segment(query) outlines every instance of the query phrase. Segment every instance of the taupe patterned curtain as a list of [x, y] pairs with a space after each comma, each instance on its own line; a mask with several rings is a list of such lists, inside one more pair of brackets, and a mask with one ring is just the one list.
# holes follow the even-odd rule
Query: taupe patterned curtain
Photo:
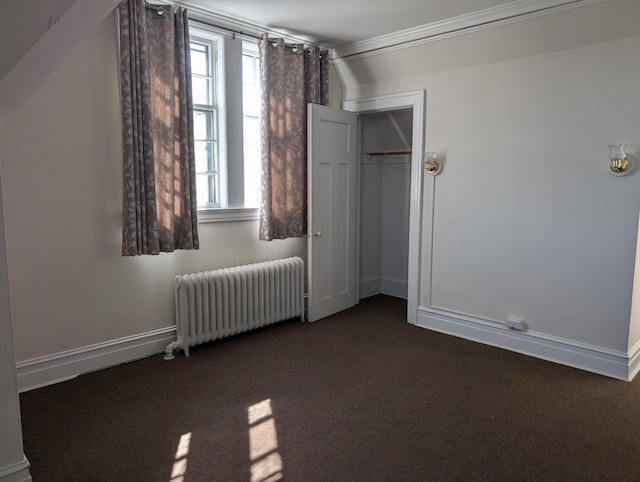
[[307, 227], [307, 103], [328, 105], [328, 53], [315, 47], [305, 49], [303, 45], [286, 45], [282, 39], [268, 39], [265, 35], [260, 44], [262, 93], [261, 106], [261, 145], [262, 157], [260, 239], [265, 240], [281, 239], [306, 236]]
[[195, 190], [195, 162], [188, 21], [186, 10], [180, 7], [175, 10], [170, 6], [148, 7], [143, 0], [127, 0], [119, 4], [121, 93], [123, 130], [123, 228], [122, 255], [129, 256], [173, 251], [177, 249], [199, 249], [199, 241], [197, 229], [197, 200]]

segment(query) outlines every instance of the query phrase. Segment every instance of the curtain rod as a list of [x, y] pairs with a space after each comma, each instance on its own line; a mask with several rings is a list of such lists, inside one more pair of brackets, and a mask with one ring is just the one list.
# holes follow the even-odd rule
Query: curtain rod
[[[192, 22], [198, 23], [206, 26], [226, 31], [231, 33], [235, 35], [239, 35], [252, 38], [257, 40], [261, 40], [261, 37], [243, 32], [219, 25], [215, 25], [201, 20], [190, 18], [189, 20]], [[160, 16], [164, 14], [163, 5], [149, 4], [151, 3], [145, 3], [145, 8], [155, 11]]]
[[[217, 29], [223, 30], [231, 33], [235, 35], [238, 35], [251, 38], [259, 41], [263, 39], [263, 37], [241, 31], [235, 30], [231, 28], [213, 24], [197, 19], [190, 19], [191, 22], [198, 23], [202, 25]], [[292, 41], [297, 44], [309, 44], [306, 42], [299, 41], [295, 40], [287, 40], [285, 37], [285, 41]], [[270, 41], [274, 38], [269, 37]], [[305, 50], [309, 50], [306, 47]]]
[[[190, 16], [189, 21], [192, 22], [216, 29], [222, 30], [233, 34], [235, 39], [235, 35], [247, 37], [256, 40], [262, 40], [262, 36], [249, 33], [240, 30], [236, 30], [222, 25], [218, 25], [196, 18], [191, 18]], [[309, 42], [302, 40], [303, 39], [288, 38], [284, 35], [278, 35], [286, 41], [298, 44], [313, 45]], [[158, 5], [146, 3], [145, 6], [150, 9], [156, 11], [158, 15], [163, 15], [163, 5]], [[187, 5], [185, 7], [189, 13], [191, 11]], [[330, 50], [330, 49], [323, 47], [319, 48]], [[177, 6], [183, 6], [178, 3]]]
[[247, 37], [258, 40], [262, 40], [262, 37], [241, 31], [235, 30], [231, 28], [206, 22], [198, 19], [192, 19], [191, 17], [190, 21], [195, 23], [199, 23], [199, 24], [217, 29], [223, 30], [229, 32], [233, 34]]

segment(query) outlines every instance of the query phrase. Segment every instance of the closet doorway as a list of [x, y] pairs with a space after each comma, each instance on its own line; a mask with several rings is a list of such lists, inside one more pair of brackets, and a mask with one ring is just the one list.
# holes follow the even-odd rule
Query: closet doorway
[[[342, 105], [345, 110], [357, 112], [360, 118], [360, 151], [358, 185], [358, 238], [356, 244], [358, 253], [356, 257], [357, 299], [382, 293], [407, 299], [407, 321], [416, 325], [420, 295], [420, 274], [424, 264], [421, 258], [422, 234], [423, 170], [425, 91], [415, 91], [359, 100], [347, 101]], [[425, 259], [424, 263], [429, 264], [431, 259]], [[425, 266], [428, 273], [431, 266]]]
[[359, 299], [381, 294], [407, 299], [408, 285], [410, 191], [412, 143], [412, 108], [382, 112], [369, 113], [360, 115], [360, 238]]

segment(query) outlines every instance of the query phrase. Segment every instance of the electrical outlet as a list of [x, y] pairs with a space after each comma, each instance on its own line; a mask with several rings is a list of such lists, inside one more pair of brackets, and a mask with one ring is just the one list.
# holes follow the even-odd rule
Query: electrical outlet
[[508, 317], [506, 321], [506, 326], [511, 329], [519, 331], [522, 331], [524, 328], [524, 320], [513, 317]]

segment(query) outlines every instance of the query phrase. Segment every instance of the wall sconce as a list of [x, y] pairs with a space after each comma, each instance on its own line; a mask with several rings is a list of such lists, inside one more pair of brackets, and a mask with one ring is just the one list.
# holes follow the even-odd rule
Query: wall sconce
[[609, 173], [616, 176], [623, 176], [627, 174], [631, 171], [631, 162], [628, 158], [624, 150], [626, 146], [626, 142], [621, 144], [614, 144], [607, 146], [610, 148], [609, 161]]
[[437, 153], [433, 151], [425, 151], [424, 165], [425, 171], [429, 174], [434, 176], [440, 173], [442, 166], [437, 160]]

